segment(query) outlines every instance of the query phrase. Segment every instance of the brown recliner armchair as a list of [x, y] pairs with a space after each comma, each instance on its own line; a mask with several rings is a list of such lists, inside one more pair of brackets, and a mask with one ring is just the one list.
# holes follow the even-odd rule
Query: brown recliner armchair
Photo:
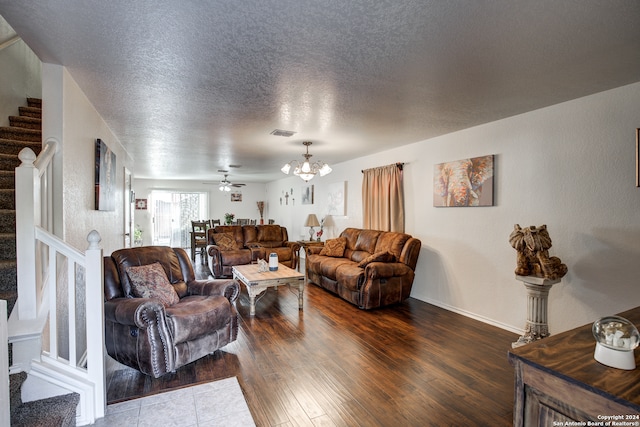
[[238, 327], [238, 317], [235, 304], [239, 291], [239, 285], [233, 280], [196, 280], [192, 265], [184, 249], [159, 246], [124, 248], [104, 258], [105, 331], [107, 353], [119, 362], [157, 378], [215, 351], [236, 339]]

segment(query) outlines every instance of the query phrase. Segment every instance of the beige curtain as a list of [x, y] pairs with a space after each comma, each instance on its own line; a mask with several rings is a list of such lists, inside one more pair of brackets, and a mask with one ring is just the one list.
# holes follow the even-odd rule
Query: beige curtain
[[372, 229], [386, 231], [404, 232], [404, 198], [402, 172], [402, 164], [399, 163], [386, 166], [364, 170], [363, 175], [362, 197], [363, 203], [363, 224], [365, 229]]

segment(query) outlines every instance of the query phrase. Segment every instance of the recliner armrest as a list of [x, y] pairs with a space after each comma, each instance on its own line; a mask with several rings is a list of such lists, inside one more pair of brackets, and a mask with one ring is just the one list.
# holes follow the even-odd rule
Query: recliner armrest
[[154, 319], [159, 318], [158, 313], [162, 313], [160, 317], [164, 317], [164, 306], [157, 300], [146, 298], [115, 298], [105, 302], [104, 309], [105, 320], [120, 324], [134, 326], [144, 329], [149, 327], [150, 324], [155, 324]]
[[219, 280], [195, 280], [187, 284], [189, 295], [216, 296], [225, 296], [231, 304], [237, 299], [240, 290], [237, 281], [230, 279], [221, 279]]

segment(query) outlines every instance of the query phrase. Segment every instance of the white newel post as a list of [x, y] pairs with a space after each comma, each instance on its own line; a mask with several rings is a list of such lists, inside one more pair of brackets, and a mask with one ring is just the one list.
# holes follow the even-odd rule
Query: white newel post
[[534, 276], [521, 276], [516, 275], [517, 280], [522, 281], [527, 291], [527, 320], [524, 334], [516, 342], [512, 343], [512, 348], [516, 348], [534, 341], [548, 337], [550, 335], [549, 331], [547, 315], [548, 299], [549, 292], [552, 286], [560, 282], [560, 279], [550, 279]]
[[104, 301], [103, 251], [100, 245], [101, 238], [98, 232], [94, 230], [89, 233], [87, 238], [89, 245], [85, 253], [86, 261], [86, 290], [87, 316], [87, 367], [89, 379], [95, 384], [94, 397], [95, 418], [103, 418], [105, 414], [106, 403], [105, 364], [104, 356], [105, 352]]
[[35, 226], [39, 225], [40, 207], [38, 198], [40, 182], [39, 173], [34, 164], [36, 157], [35, 153], [29, 148], [23, 148], [18, 156], [22, 163], [15, 170], [15, 196], [16, 212], [21, 213], [16, 218], [16, 243], [18, 298], [17, 302], [19, 319], [23, 320], [36, 318], [38, 314], [40, 297], [36, 279], [36, 251]]

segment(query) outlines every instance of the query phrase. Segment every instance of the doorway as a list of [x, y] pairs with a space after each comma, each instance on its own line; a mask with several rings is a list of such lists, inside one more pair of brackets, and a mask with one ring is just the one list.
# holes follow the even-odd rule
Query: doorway
[[175, 247], [190, 248], [191, 221], [204, 219], [208, 218], [208, 194], [204, 192], [185, 192], [161, 191], [153, 190], [150, 195], [150, 199], [153, 216], [152, 244]]

